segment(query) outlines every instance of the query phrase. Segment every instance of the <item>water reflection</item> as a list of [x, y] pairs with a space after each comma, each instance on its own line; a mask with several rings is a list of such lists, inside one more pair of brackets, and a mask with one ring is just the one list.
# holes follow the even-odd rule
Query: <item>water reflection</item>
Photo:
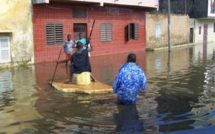
[[8, 71], [3, 71], [5, 72], [1, 72], [0, 75], [0, 107], [3, 107], [3, 105], [9, 105], [9, 104], [11, 101], [13, 99], [8, 96], [12, 91], [13, 90], [12, 85], [12, 73]]
[[118, 105], [118, 107], [119, 113], [115, 114], [114, 115], [114, 119], [115, 117], [117, 127], [116, 128], [116, 132], [121, 132], [129, 134], [132, 133], [143, 132], [144, 128], [143, 120], [139, 119], [138, 111], [137, 110], [136, 105], [132, 105], [128, 106]]
[[34, 123], [33, 121], [38, 119], [42, 116], [38, 113], [34, 106], [36, 99], [37, 98], [33, 96], [36, 92], [34, 88], [35, 81], [34, 76], [34, 72], [33, 68], [29, 67], [29, 68], [14, 69], [9, 72], [8, 71], [1, 73], [1, 78], [3, 77], [4, 77], [3, 81], [1, 80], [1, 89], [2, 93], [1, 91], [0, 104], [0, 121], [1, 119], [0, 128], [0, 133], [15, 133], [29, 131], [34, 130], [34, 126], [33, 128]]
[[[0, 72], [0, 133], [85, 133], [105, 133], [126, 132], [131, 133], [135, 132], [140, 133], [154, 134], [163, 133], [196, 133], [200, 132], [209, 134], [214, 132], [215, 116], [215, 65], [213, 44], [209, 44], [203, 50], [203, 45], [198, 45], [194, 47], [174, 49], [169, 56], [166, 50], [147, 53], [137, 52], [138, 63], [145, 69], [148, 79], [148, 87], [146, 96], [140, 95], [136, 105], [127, 107], [116, 104], [116, 97], [114, 94], [96, 95], [84, 95], [60, 92], [47, 85], [51, 79], [55, 65], [54, 63], [50, 64], [39, 64], [34, 67], [22, 68], [18, 68], [11, 70]], [[94, 76], [100, 81], [111, 84], [115, 75], [120, 67], [125, 61], [127, 54], [123, 54], [94, 57], [91, 58]], [[69, 76], [66, 75], [65, 65], [61, 64], [57, 71], [56, 80], [62, 80]]]
[[[194, 132], [193, 129], [207, 127], [214, 123], [214, 122], [210, 120], [214, 120], [214, 116], [213, 112], [214, 108], [214, 102], [209, 96], [205, 96], [206, 92], [210, 89], [208, 85], [208, 78], [208, 74], [212, 74], [209, 65], [211, 67], [210, 60], [213, 55], [209, 49], [206, 44], [206, 46], [197, 46], [192, 48], [173, 51], [166, 60], [162, 60], [164, 67], [167, 62], [167, 68], [166, 66], [167, 74], [164, 68], [158, 77], [156, 73], [151, 75], [150, 81], [155, 87], [156, 85], [160, 88], [159, 91], [159, 96], [155, 99], [158, 104], [157, 110], [159, 113], [157, 120], [157, 124], [159, 125], [159, 132], [167, 132], [185, 130], [191, 130], [190, 133]], [[214, 87], [215, 83], [210, 83], [211, 85], [210, 87]], [[161, 55], [157, 57], [162, 57]], [[210, 115], [208, 119], [208, 114]], [[210, 70], [210, 73], [207, 71]], [[207, 115], [207, 118], [204, 116]]]
[[4, 95], [1, 95], [5, 92], [10, 91], [13, 89], [12, 86], [12, 76], [11, 72], [7, 71], [3, 72], [0, 72], [0, 97], [4, 97]]

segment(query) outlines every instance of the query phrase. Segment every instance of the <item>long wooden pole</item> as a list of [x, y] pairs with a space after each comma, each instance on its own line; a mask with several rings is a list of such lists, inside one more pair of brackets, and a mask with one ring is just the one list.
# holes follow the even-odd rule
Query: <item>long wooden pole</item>
[[[91, 39], [90, 39], [94, 28], [95, 22], [95, 20], [93, 20], [93, 22], [90, 33], [88, 37], [89, 43]], [[93, 76], [91, 72], [91, 77], [92, 81], [94, 81], [95, 83], [96, 80], [94, 76]], [[92, 45], [91, 48], [92, 50]], [[91, 43], [90, 44], [91, 46]]]
[[54, 80], [57, 69], [59, 63], [58, 63], [61, 55], [62, 49], [61, 47], [58, 57], [58, 58], [54, 71], [53, 76], [51, 82], [51, 86]]
[[95, 20], [93, 20], [92, 28], [91, 29], [88, 39], [90, 39], [92, 34], [95, 23]]

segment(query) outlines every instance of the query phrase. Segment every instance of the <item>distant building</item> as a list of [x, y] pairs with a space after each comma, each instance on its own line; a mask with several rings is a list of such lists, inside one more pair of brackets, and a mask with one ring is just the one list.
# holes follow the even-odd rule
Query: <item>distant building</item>
[[[146, 16], [146, 46], [148, 50], [149, 48], [149, 50], [161, 47], [168, 47], [168, 15], [166, 14], [157, 12], [155, 13], [151, 12], [153, 13], [147, 13]], [[171, 14], [171, 44], [172, 46], [179, 45], [183, 45], [189, 43], [189, 27], [190, 29], [189, 22], [189, 17], [190, 16], [186, 15]]]
[[[194, 19], [193, 24], [190, 25], [194, 27], [190, 27], [190, 38], [194, 38], [194, 41], [197, 43], [208, 42], [214, 42], [215, 40], [215, 0], [170, 0], [171, 2], [171, 13], [178, 14], [187, 14], [191, 17], [190, 18]], [[160, 11], [164, 13], [167, 13], [168, 6], [167, 5], [167, 1], [169, 0], [159, 0], [160, 5], [159, 6]], [[191, 36], [194, 35], [193, 37]]]
[[34, 61], [33, 41], [32, 36], [33, 38], [32, 20], [31, 7], [32, 4], [30, 0], [0, 0], [0, 66], [5, 65], [15, 65], [20, 64], [33, 63]]
[[98, 55], [102, 55], [125, 52], [140, 50], [144, 51], [146, 46], [145, 31], [146, 27], [145, 22], [145, 12], [158, 9], [158, 0], [150, 0], [146, 2], [142, 0], [85, 0], [87, 1], [79, 0], [34, 0], [33, 11], [33, 18], [34, 40], [35, 63], [47, 62], [56, 61], [58, 54], [64, 43], [67, 34], [69, 33], [72, 35], [73, 39], [77, 39], [79, 33], [83, 33], [87, 38], [89, 35], [94, 21], [95, 19], [95, 24], [91, 38], [91, 42], [95, 50], [92, 52], [92, 56]]

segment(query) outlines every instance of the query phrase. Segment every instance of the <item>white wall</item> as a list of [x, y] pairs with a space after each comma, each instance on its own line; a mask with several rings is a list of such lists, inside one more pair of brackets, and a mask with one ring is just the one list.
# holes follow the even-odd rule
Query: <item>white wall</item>
[[[214, 27], [215, 19], [196, 19], [195, 22], [195, 35], [194, 33], [195, 37], [194, 36], [195, 40], [195, 43], [203, 43], [203, 36], [204, 28], [204, 24], [208, 24], [208, 42], [215, 42], [215, 36]], [[199, 34], [199, 28], [201, 25], [201, 34]]]
[[51, 1], [66, 1], [70, 2], [74, 1], [85, 2], [90, 2], [99, 3], [103, 5], [104, 4], [105, 6], [105, 3], [110, 4], [122, 5], [135, 6], [145, 7], [156, 8], [158, 9], [159, 5], [159, 0], [48, 0]]
[[215, 1], [215, 0], [208, 0], [208, 17], [215, 17], [215, 3], [214, 5]]

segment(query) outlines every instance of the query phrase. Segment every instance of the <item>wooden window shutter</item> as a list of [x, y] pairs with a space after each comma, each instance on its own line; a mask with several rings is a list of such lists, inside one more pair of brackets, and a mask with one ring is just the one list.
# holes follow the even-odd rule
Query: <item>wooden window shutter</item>
[[139, 24], [135, 23], [130, 23], [126, 26], [125, 35], [127, 41], [131, 39], [138, 40], [139, 38]]
[[105, 42], [112, 41], [112, 24], [108, 23], [102, 23], [100, 26], [100, 41]]
[[46, 36], [47, 44], [54, 44], [55, 42], [55, 28], [54, 24], [46, 24]]
[[63, 24], [58, 23], [54, 24], [56, 23], [47, 23], [46, 26], [46, 40], [48, 45], [61, 44], [64, 42], [63, 33]]
[[134, 26], [134, 39], [137, 40], [139, 39], [139, 24], [135, 23]]
[[130, 23], [127, 27], [127, 39], [130, 40], [132, 38], [131, 33], [131, 25]]
[[55, 36], [56, 44], [59, 44], [64, 42], [63, 33], [63, 24], [55, 24]]

